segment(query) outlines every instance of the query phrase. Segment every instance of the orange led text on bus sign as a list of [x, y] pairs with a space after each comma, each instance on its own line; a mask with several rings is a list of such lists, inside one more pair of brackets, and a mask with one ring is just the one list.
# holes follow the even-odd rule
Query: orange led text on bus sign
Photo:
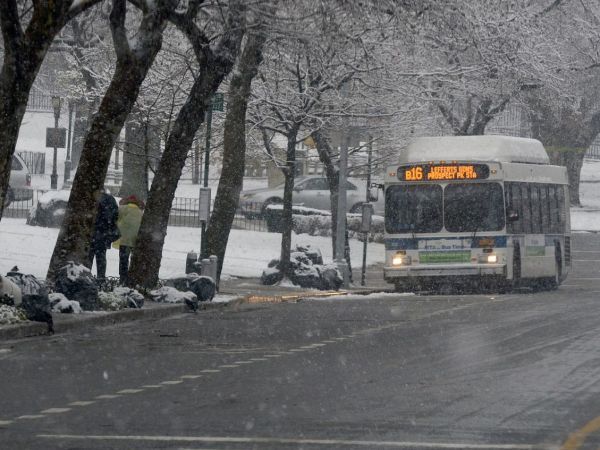
[[428, 165], [418, 165], [401, 168], [399, 168], [398, 173], [400, 179], [406, 181], [433, 181], [456, 180], [473, 180], [488, 177], [489, 173], [487, 166], [479, 164], [475, 165], [471, 164], [462, 164], [440, 165], [426, 164]]

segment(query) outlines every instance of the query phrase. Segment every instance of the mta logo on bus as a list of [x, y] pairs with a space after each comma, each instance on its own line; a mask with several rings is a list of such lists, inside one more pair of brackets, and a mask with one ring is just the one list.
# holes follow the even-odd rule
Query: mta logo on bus
[[398, 172], [398, 178], [402, 181], [433, 181], [456, 180], [471, 180], [488, 178], [489, 174], [489, 167], [484, 164], [447, 164], [439, 165], [425, 164], [423, 165], [413, 165], [399, 168]]

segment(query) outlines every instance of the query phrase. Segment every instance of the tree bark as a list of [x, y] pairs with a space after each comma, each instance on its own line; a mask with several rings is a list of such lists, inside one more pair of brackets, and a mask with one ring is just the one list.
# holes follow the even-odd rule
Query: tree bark
[[126, 124], [125, 131], [125, 143], [123, 153], [123, 179], [119, 194], [122, 198], [130, 195], [134, 195], [145, 202], [148, 195], [148, 160], [147, 149], [148, 143], [147, 128], [147, 124], [140, 124], [132, 121]]
[[113, 147], [127, 117], [133, 108], [141, 85], [162, 44], [162, 32], [169, 6], [159, 1], [160, 6], [147, 11], [144, 15], [139, 27], [135, 49], [131, 49], [127, 40], [125, 26], [126, 5], [124, 0], [113, 0], [113, 7], [110, 17], [111, 30], [117, 56], [117, 63], [115, 72], [86, 138], [78, 169], [75, 176], [65, 216], [51, 260], [47, 278], [53, 280], [55, 272], [68, 261], [83, 262], [87, 260], [100, 191], [103, 187]]
[[554, 147], [550, 146], [546, 148], [552, 164], [558, 165], [566, 167], [569, 183], [569, 193], [571, 206], [581, 206], [579, 191], [580, 178], [580, 174], [587, 148], [576, 148]]
[[15, 151], [20, 126], [25, 113], [29, 93], [43, 61], [54, 38], [71, 18], [100, 1], [98, 0], [85, 0], [72, 7], [73, 0], [57, 0], [53, 2], [34, 2], [32, 15], [26, 29], [22, 29], [16, 0], [1, 0], [0, 5], [0, 25], [2, 33], [4, 51], [2, 68], [0, 72], [0, 149], [0, 221], [8, 189], [12, 157]]
[[238, 54], [243, 34], [243, 7], [240, 3], [232, 1], [229, 6], [228, 22], [222, 40], [214, 52], [210, 50], [197, 27], [189, 22], [175, 24], [190, 38], [201, 67], [188, 96], [175, 121], [159, 165], [154, 177], [135, 247], [132, 254], [132, 261], [127, 282], [132, 286], [154, 287], [157, 283], [170, 211], [176, 188], [189, 151], [197, 131], [204, 119], [207, 108], [212, 107], [211, 99], [222, 81], [231, 70]]
[[262, 50], [266, 37], [264, 30], [254, 30], [253, 34], [249, 35], [241, 55], [237, 71], [233, 76], [230, 83], [227, 112], [224, 125], [223, 158], [223, 168], [221, 173], [213, 210], [206, 232], [207, 243], [206, 248], [208, 255], [216, 255], [218, 259], [217, 284], [220, 279], [230, 232], [238, 205], [240, 193], [242, 189], [245, 166], [246, 140], [246, 115], [252, 80], [257, 74], [259, 65], [262, 61]]
[[286, 164], [282, 170], [284, 177], [283, 212], [282, 213], [282, 236], [279, 268], [282, 274], [288, 278], [291, 274], [291, 264], [290, 260], [291, 254], [291, 241], [293, 224], [292, 209], [292, 201], [295, 178], [296, 166], [296, 143], [299, 130], [299, 124], [293, 124], [288, 131], [287, 137]]
[[[336, 168], [331, 156], [333, 152], [326, 138], [320, 130], [315, 130], [310, 134], [316, 146], [320, 161], [324, 164], [326, 176], [328, 180], [330, 191], [330, 196], [332, 219], [332, 254], [335, 261], [336, 258], [337, 218], [338, 212], [339, 180], [339, 170]], [[344, 256], [349, 270], [350, 281], [352, 281], [352, 267], [350, 255], [349, 237], [347, 225], [347, 220], [346, 225], [344, 252]]]

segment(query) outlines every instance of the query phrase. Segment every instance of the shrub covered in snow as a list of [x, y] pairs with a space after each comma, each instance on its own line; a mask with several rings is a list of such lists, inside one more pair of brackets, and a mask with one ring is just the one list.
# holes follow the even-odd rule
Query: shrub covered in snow
[[23, 310], [17, 307], [4, 304], [0, 304], [0, 325], [7, 325], [19, 323], [27, 321], [27, 319]]
[[193, 302], [197, 302], [197, 295], [190, 291], [181, 291], [171, 286], [164, 286], [159, 289], [151, 291], [149, 295], [153, 300], [157, 302], [172, 303], [185, 303], [186, 300]]
[[99, 292], [98, 297], [98, 302], [102, 310], [111, 311], [115, 311], [127, 308], [142, 308], [144, 301], [144, 296], [134, 289], [123, 287], [116, 287], [112, 292]]
[[48, 323], [48, 332], [53, 333], [53, 319], [51, 313], [48, 291], [44, 282], [29, 274], [22, 274], [16, 266], [9, 271], [4, 279], [8, 279], [17, 286], [21, 293], [21, 302], [13, 304], [22, 310], [28, 320]]
[[48, 227], [60, 227], [65, 215], [67, 205], [70, 194], [70, 190], [61, 190], [57, 191], [49, 191], [40, 196], [36, 205], [31, 208], [28, 214], [27, 221], [28, 225]]
[[[331, 222], [332, 218], [330, 214], [326, 215], [301, 215], [293, 214], [293, 229], [296, 234], [308, 234], [314, 236], [331, 236]], [[360, 240], [364, 240], [364, 234], [360, 230], [363, 217], [359, 214], [347, 214], [347, 221], [349, 234], [349, 238], [356, 238]], [[384, 225], [384, 218], [373, 214], [371, 230], [368, 235], [369, 241], [374, 242], [383, 243]]]
[[69, 261], [65, 266], [61, 267], [56, 275], [55, 287], [55, 291], [64, 294], [70, 300], [78, 301], [83, 310], [90, 311], [98, 309], [98, 287], [95, 278], [86, 266]]
[[115, 311], [120, 310], [126, 308], [127, 304], [127, 300], [119, 295], [113, 292], [99, 292], [98, 297], [98, 303], [101, 310], [108, 311]]
[[71, 313], [78, 314], [82, 312], [79, 302], [70, 300], [66, 298], [63, 294], [59, 293], [49, 293], [50, 304], [53, 312], [60, 313]]
[[[324, 265], [320, 250], [307, 245], [306, 246], [298, 245], [291, 253], [290, 257], [291, 269], [290, 280], [294, 284], [302, 287], [327, 290], [338, 290], [342, 283], [342, 277], [336, 265]], [[267, 285], [275, 284], [283, 279], [283, 275], [279, 269], [279, 260], [272, 260], [263, 272], [261, 279], [262, 284]]]

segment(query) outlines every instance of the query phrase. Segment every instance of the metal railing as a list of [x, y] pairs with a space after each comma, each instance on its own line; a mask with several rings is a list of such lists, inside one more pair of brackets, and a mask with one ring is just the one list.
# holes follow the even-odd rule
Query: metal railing
[[[175, 226], [200, 228], [201, 224], [198, 211], [199, 207], [199, 199], [195, 198], [190, 198], [176, 197], [173, 202], [169, 218], [168, 226]], [[250, 202], [244, 202], [239, 205], [233, 223], [232, 228], [254, 231], [267, 231], [266, 223], [262, 216], [261, 211], [262, 203]], [[3, 217], [8, 218], [28, 218], [31, 208], [38, 204], [38, 199], [47, 191], [34, 189], [21, 189], [15, 191], [15, 198], [7, 208], [3, 211]]]
[[593, 143], [588, 149], [585, 155], [586, 158], [595, 159], [600, 160], [600, 144], [596, 143]]

